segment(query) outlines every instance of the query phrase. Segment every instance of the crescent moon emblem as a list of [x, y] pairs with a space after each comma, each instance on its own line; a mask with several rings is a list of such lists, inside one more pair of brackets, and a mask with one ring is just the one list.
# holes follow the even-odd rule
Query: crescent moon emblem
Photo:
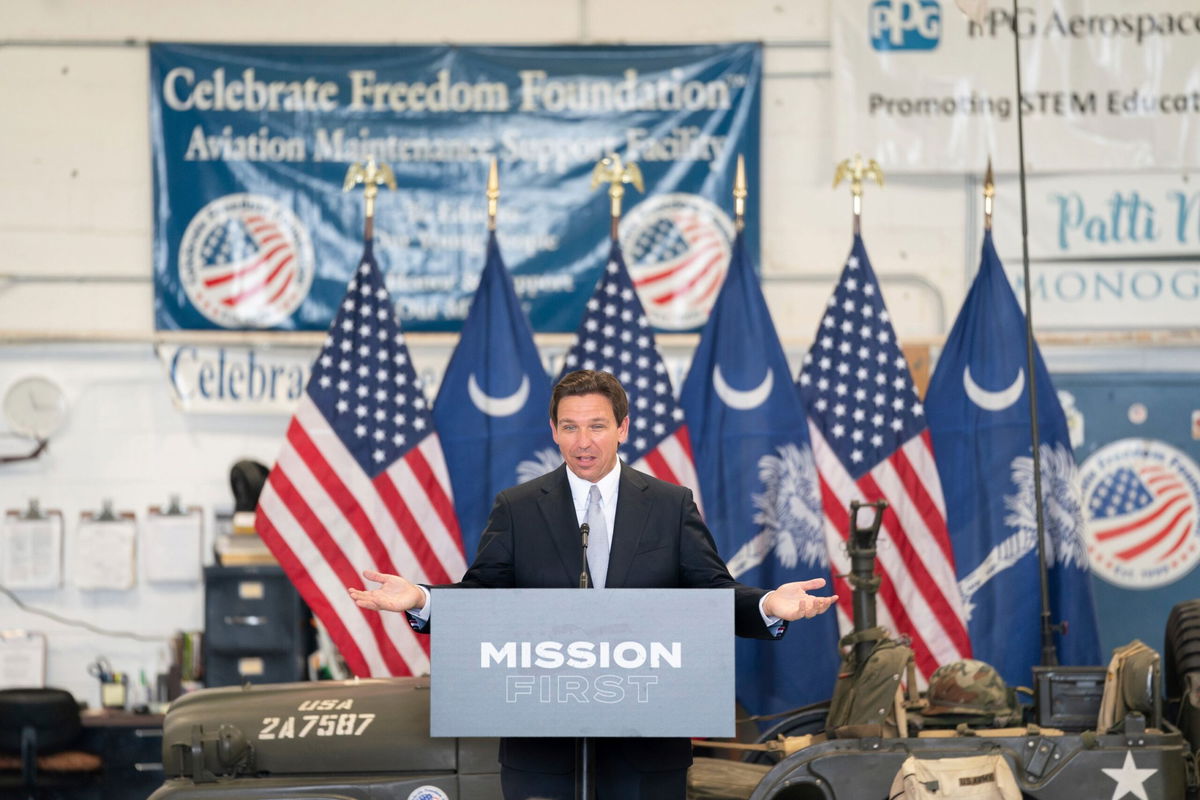
[[1009, 408], [1018, 400], [1024, 390], [1025, 377], [1023, 368], [1019, 368], [1016, 378], [1010, 386], [1000, 391], [987, 391], [976, 384], [971, 375], [969, 364], [964, 368], [963, 379], [964, 388], [969, 399], [982, 409], [995, 412]]
[[521, 383], [516, 392], [506, 397], [492, 397], [488, 395], [481, 389], [473, 373], [469, 375], [468, 393], [471, 400], [478, 410], [487, 415], [494, 417], [504, 417], [514, 414], [523, 408], [528, 398], [529, 392], [529, 380], [527, 375], [523, 375]]
[[728, 406], [737, 410], [751, 410], [763, 404], [772, 391], [773, 385], [773, 372], [769, 367], [763, 381], [754, 389], [742, 391], [734, 389], [726, 382], [721, 373], [720, 366], [716, 364], [713, 371], [713, 383], [717, 396]]

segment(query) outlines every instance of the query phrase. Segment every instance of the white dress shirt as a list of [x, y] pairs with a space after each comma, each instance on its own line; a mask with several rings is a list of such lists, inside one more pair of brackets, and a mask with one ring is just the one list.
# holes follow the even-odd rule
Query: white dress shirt
[[[619, 460], [611, 471], [595, 483], [600, 492], [607, 531], [607, 540], [610, 553], [614, 536], [614, 528], [619, 490], [619, 481], [621, 470], [621, 463]], [[588, 498], [592, 484], [576, 475], [568, 468], [566, 472], [577, 521], [586, 520]], [[419, 609], [414, 609], [406, 613], [426, 622], [430, 617], [431, 594], [425, 587], [418, 584], [425, 598], [424, 605]], [[763, 610], [763, 604], [769, 592], [760, 600], [759, 610], [766, 627], [776, 634], [781, 622], [779, 618], [767, 615]]]

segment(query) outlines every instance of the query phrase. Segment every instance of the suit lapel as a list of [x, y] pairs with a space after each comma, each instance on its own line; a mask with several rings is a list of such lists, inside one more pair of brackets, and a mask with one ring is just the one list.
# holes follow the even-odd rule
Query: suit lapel
[[640, 474], [622, 462], [616, 514], [608, 570], [605, 585], [612, 588], [623, 587], [644, 530], [649, 520], [651, 505], [647, 492], [649, 485]]
[[582, 545], [572, 497], [566, 474], [567, 468], [565, 463], [544, 477], [541, 487], [542, 494], [537, 503], [568, 580], [566, 587], [577, 585], [582, 559]]

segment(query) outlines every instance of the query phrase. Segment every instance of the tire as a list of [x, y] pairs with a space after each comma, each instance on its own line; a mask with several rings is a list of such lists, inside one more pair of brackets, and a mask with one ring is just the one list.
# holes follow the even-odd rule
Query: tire
[[1184, 679], [1189, 673], [1200, 670], [1200, 598], [1176, 604], [1172, 609], [1168, 618], [1164, 640], [1164, 692], [1169, 699], [1179, 698], [1184, 690]]

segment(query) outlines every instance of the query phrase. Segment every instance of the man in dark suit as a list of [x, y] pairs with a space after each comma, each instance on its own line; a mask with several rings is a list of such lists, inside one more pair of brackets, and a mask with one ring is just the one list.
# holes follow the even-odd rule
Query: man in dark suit
[[[588, 571], [593, 586], [613, 588], [733, 588], [735, 595], [735, 628], [737, 635], [768, 639], [781, 638], [788, 622], [822, 613], [838, 599], [807, 594], [825, 585], [823, 578], [785, 584], [771, 592], [740, 584], [731, 577], [699, 515], [690, 490], [648, 476], [620, 462], [616, 452], [629, 433], [628, 400], [618, 380], [608, 373], [583, 370], [565, 375], [553, 389], [549, 422], [565, 463], [553, 472], [498, 494], [474, 562], [458, 586], [477, 588], [570, 588], [578, 586], [582, 549], [579, 525], [589, 523]], [[596, 784], [598, 800], [684, 799], [691, 749], [688, 739], [596, 739]], [[567, 739], [525, 737], [503, 739], [500, 748], [501, 778], [506, 799], [535, 797], [571, 799], [574, 795], [575, 743]], [[431, 608], [428, 590], [403, 578], [367, 570], [363, 577], [382, 585], [374, 590], [348, 590], [361, 608], [407, 612], [415, 630], [428, 631]]]

